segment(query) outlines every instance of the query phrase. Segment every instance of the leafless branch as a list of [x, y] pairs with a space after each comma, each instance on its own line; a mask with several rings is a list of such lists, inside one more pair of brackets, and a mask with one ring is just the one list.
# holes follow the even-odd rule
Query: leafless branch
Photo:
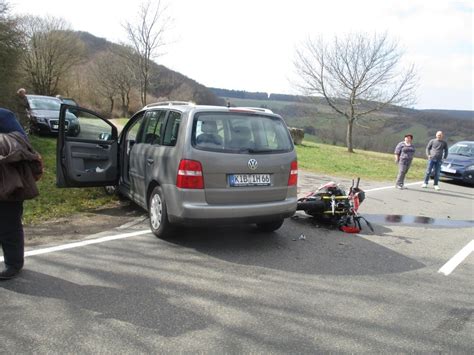
[[295, 68], [300, 81], [298, 87], [305, 95], [323, 96], [330, 107], [336, 112], [345, 117], [348, 123], [347, 142], [348, 150], [352, 152], [352, 125], [360, 119], [389, 105], [409, 105], [414, 102], [416, 86], [416, 73], [413, 65], [405, 69], [400, 69], [403, 54], [400, 50], [397, 43], [389, 39], [387, 33], [370, 35], [360, 33], [354, 33], [341, 38], [335, 37], [333, 42], [329, 43], [321, 39], [308, 39], [296, 51]]

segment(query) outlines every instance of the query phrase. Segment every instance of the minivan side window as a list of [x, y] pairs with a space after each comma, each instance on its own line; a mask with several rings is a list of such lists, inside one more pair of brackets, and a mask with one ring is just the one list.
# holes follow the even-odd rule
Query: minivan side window
[[163, 126], [165, 119], [166, 111], [157, 110], [159, 111], [150, 111], [146, 112], [145, 117], [144, 125], [137, 139], [137, 143], [160, 144]]
[[181, 114], [177, 112], [171, 111], [168, 116], [162, 144], [164, 145], [171, 146], [175, 146], [177, 141], [179, 129], [181, 121]]

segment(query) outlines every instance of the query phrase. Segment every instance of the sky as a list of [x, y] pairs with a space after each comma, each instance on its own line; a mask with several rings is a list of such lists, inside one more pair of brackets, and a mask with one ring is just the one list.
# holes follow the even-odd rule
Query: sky
[[[166, 45], [162, 48], [163, 52], [155, 61], [208, 87], [272, 93], [299, 94], [294, 84], [296, 79], [294, 64], [296, 49], [309, 38], [322, 37], [327, 40], [353, 32], [363, 32], [369, 34], [387, 32], [390, 38], [396, 41], [404, 53], [402, 65], [414, 64], [418, 75], [418, 88], [415, 109], [432, 109], [474, 110], [473, 69], [473, 2], [461, 0], [335, 0], [329, 1], [299, 0], [161, 0], [167, 7], [166, 13], [172, 20], [165, 35]], [[128, 41], [122, 24], [136, 20], [141, 0], [8, 0], [13, 14], [61, 17], [67, 21], [73, 30], [86, 31], [96, 36], [118, 43]]]

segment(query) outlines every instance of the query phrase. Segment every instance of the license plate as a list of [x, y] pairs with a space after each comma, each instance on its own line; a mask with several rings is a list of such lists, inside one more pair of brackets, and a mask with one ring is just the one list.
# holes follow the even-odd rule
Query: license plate
[[449, 168], [445, 167], [442, 166], [441, 169], [441, 171], [449, 173], [451, 173], [455, 174], [456, 172], [456, 170], [454, 169]]
[[270, 174], [233, 174], [228, 176], [229, 184], [231, 187], [254, 186], [271, 186], [271, 178]]
[[[59, 128], [59, 124], [53, 123], [52, 122], [51, 126], [53, 130], [58, 130]], [[68, 123], [70, 123], [66, 121], [65, 124], [65, 129], [67, 132], [68, 128]]]

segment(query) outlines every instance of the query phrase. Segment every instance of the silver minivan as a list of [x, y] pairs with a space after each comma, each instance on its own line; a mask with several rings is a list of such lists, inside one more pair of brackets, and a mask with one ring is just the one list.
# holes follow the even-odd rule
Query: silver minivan
[[295, 214], [297, 202], [297, 177], [298, 173], [296, 153], [287, 126], [281, 117], [267, 110], [247, 108], [234, 108], [196, 105], [182, 102], [167, 102], [148, 105], [134, 115], [118, 134], [118, 129], [110, 121], [91, 111], [80, 107], [73, 107], [81, 126], [81, 133], [74, 138], [65, 134], [65, 118], [70, 106], [63, 104], [61, 108], [59, 134], [57, 148], [57, 187], [81, 187], [117, 185], [118, 193], [130, 199], [149, 212], [151, 229], [156, 236], [163, 236], [171, 232], [174, 225], [223, 224], [255, 224], [259, 230], [270, 232], [279, 229], [285, 218]]

